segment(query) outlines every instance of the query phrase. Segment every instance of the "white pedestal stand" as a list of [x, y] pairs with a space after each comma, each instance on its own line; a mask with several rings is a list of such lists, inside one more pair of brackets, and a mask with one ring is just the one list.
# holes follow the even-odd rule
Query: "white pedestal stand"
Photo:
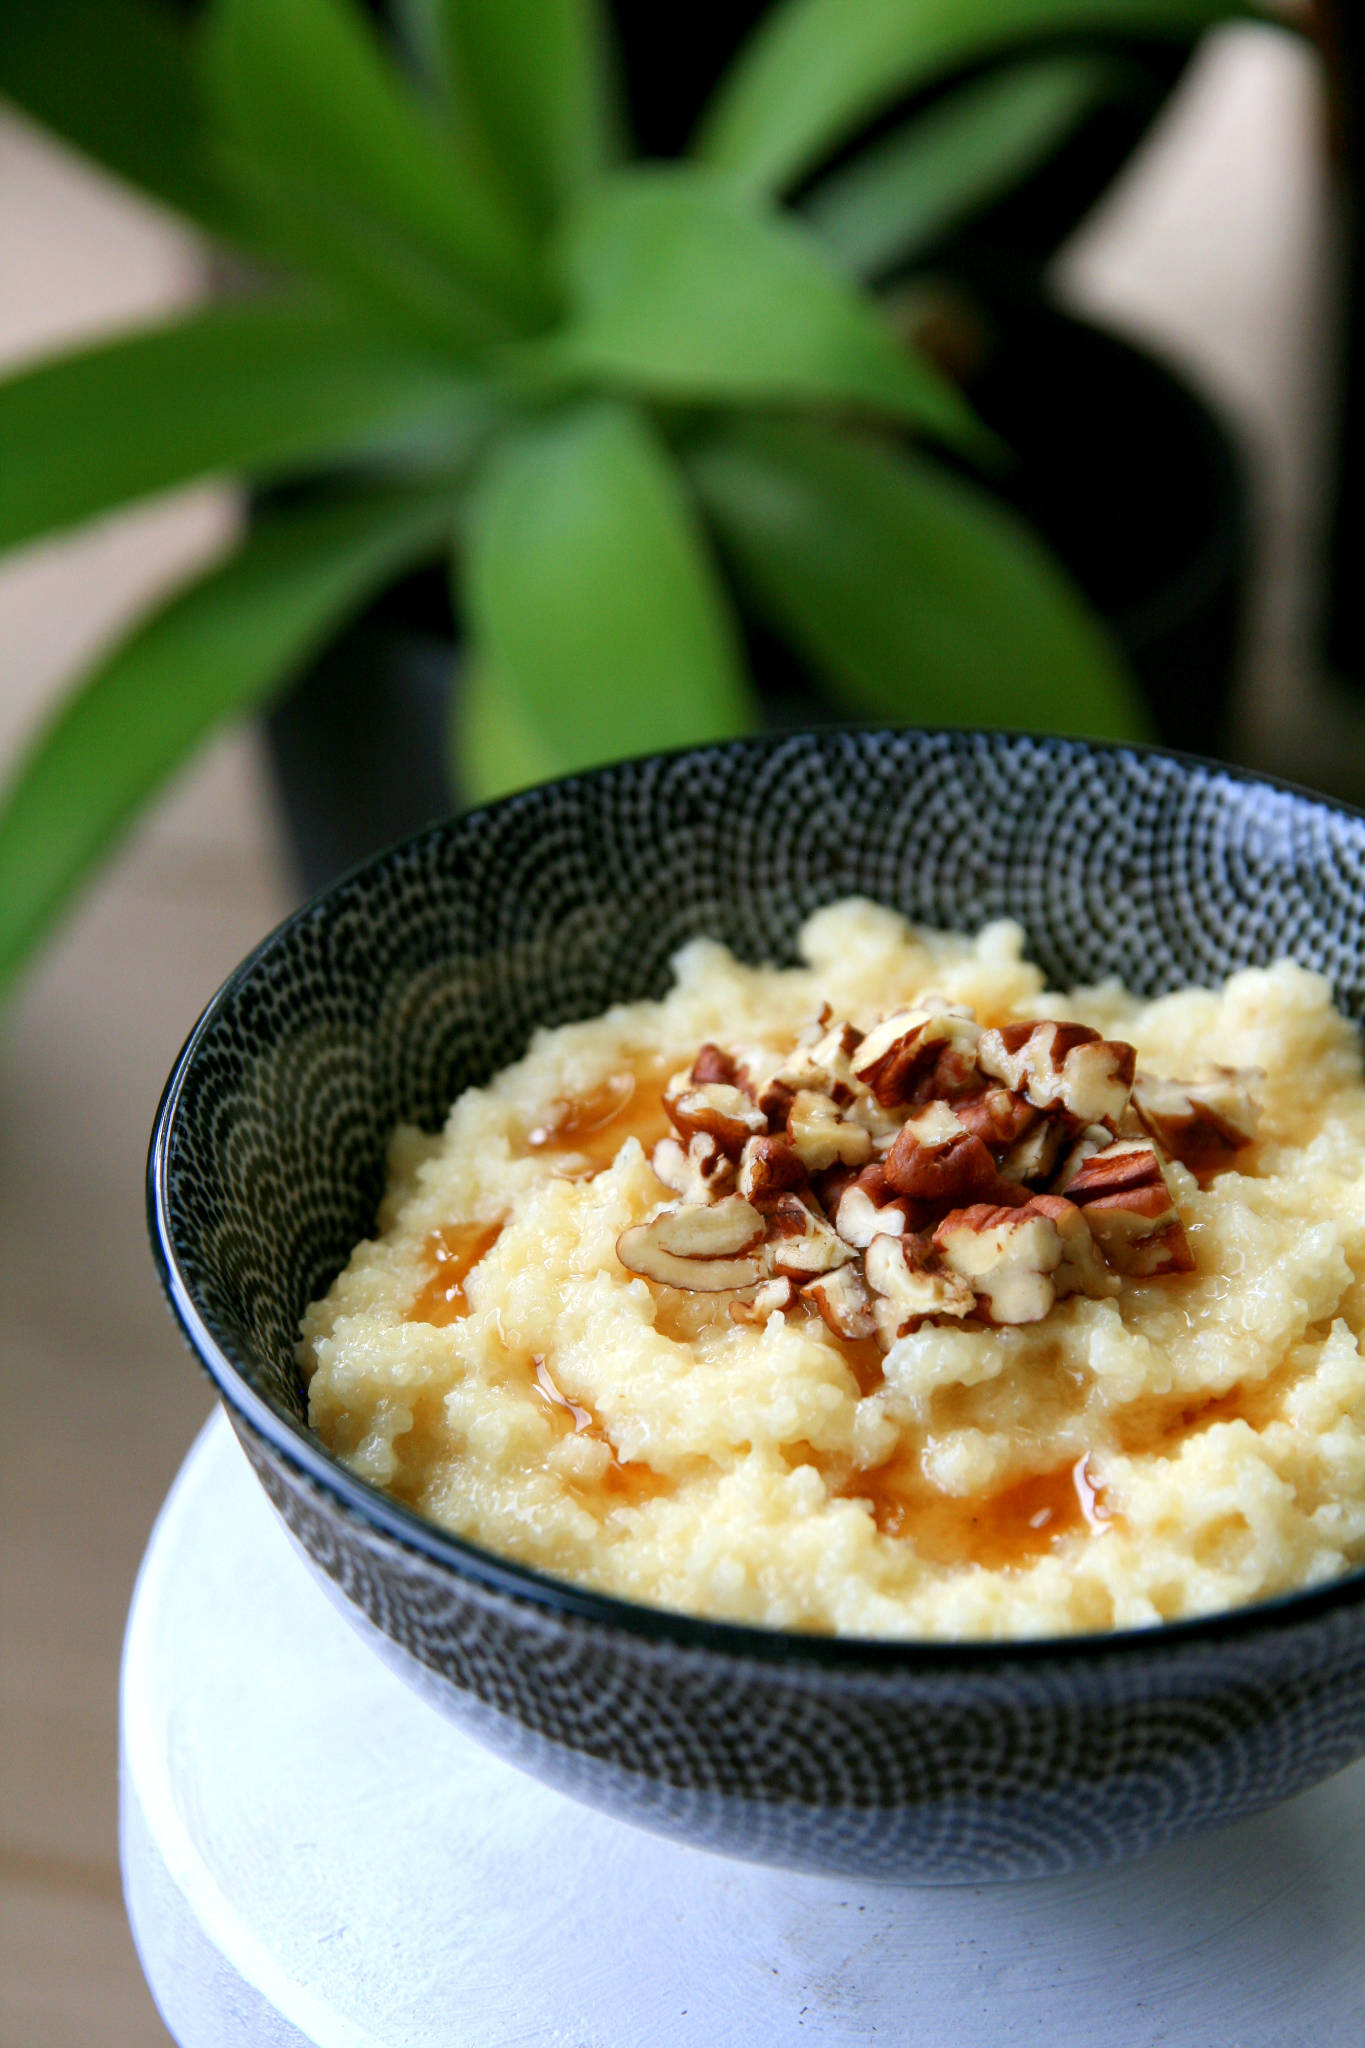
[[837, 2048], [884, 2042], [923, 2048], [1158, 2048], [1357, 2048], [1365, 2039], [1365, 1765], [1256, 1821], [1117, 1871], [1003, 1887], [907, 1890], [769, 1871], [659, 1840], [571, 1803], [482, 1751], [401, 1685], [350, 1630], [296, 1556], [219, 1415], [193, 1449], [154, 1532], [132, 1607], [123, 1666], [122, 1828], [125, 1889], [136, 1942], [152, 1991], [181, 2048]]

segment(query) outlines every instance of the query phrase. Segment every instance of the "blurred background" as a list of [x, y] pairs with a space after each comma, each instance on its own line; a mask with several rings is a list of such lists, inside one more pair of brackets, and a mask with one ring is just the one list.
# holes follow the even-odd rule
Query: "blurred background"
[[[1354, 573], [1352, 39], [1345, 15], [1294, 16], [1313, 36], [1242, 22], [1119, 50], [1051, 44], [1026, 76], [982, 59], [871, 111], [855, 141], [835, 136], [818, 177], [793, 153], [785, 196], [837, 257], [822, 291], [844, 385], [805, 392], [801, 419], [773, 432], [762, 406], [793, 411], [802, 365], [775, 361], [748, 383], [748, 341], [699, 316], [685, 363], [658, 352], [674, 309], [604, 302], [592, 253], [658, 197], [621, 184], [617, 221], [588, 218], [567, 271], [574, 364], [533, 352], [560, 302], [500, 331], [467, 335], [463, 302], [431, 328], [421, 267], [336, 281], [337, 325], [213, 339], [176, 400], [174, 360], [78, 388], [32, 366], [212, 303], [249, 318], [299, 249], [202, 229], [215, 198], [174, 210], [133, 190], [135, 143], [69, 100], [35, 56], [68, 20], [97, 24], [100, 0], [15, 1], [0, 56], [0, 370], [17, 378], [0, 400], [0, 673], [0, 970], [9, 992], [0, 1041], [0, 1517], [0, 2041], [162, 2041], [121, 1913], [116, 1837], [116, 1685], [122, 1620], [152, 1520], [209, 1401], [157, 1298], [142, 1221], [143, 1147], [161, 1083], [197, 1012], [241, 954], [327, 873], [453, 802], [599, 757], [765, 723], [870, 715], [1150, 734], [1365, 801], [1364, 653]], [[675, 151], [759, 7], [736, 9], [725, 48], [672, 57], [673, 95], [651, 97], [641, 9], [618, 9], [632, 126], [646, 154]], [[254, 195], [284, 191], [280, 134], [308, 121], [293, 103], [272, 133], [249, 89], [257, 11], [241, 0], [217, 61]], [[653, 533], [643, 612], [593, 639], [623, 575], [612, 518]], [[303, 350], [268, 419], [219, 394], [216, 376], [264, 391], [286, 346]], [[696, 230], [664, 280], [708, 313], [709, 272], [688, 272], [714, 195], [698, 187]], [[871, 289], [918, 382], [885, 363], [857, 323]], [[333, 132], [305, 139], [343, 189], [365, 147]], [[907, 595], [876, 591], [886, 534], [905, 532]], [[742, 156], [744, 93], [732, 91], [711, 159]], [[562, 415], [505, 395], [526, 366]], [[207, 572], [204, 604], [141, 622]], [[485, 122], [492, 160], [516, 126], [517, 105]], [[574, 152], [529, 179], [528, 219]], [[997, 436], [983, 457], [944, 389]], [[340, 102], [371, 90], [342, 48]], [[437, 543], [456, 529], [455, 604]], [[70, 143], [103, 137], [116, 177]], [[940, 568], [916, 589], [916, 535]], [[592, 617], [556, 583], [566, 557]], [[236, 403], [243, 453], [215, 432]], [[611, 406], [574, 413], [585, 379]], [[663, 724], [640, 723], [641, 698], [664, 701]], [[1013, 606], [1033, 622], [1004, 654]], [[439, 10], [413, 7], [416, 45]], [[54, 725], [74, 684], [94, 686]]]

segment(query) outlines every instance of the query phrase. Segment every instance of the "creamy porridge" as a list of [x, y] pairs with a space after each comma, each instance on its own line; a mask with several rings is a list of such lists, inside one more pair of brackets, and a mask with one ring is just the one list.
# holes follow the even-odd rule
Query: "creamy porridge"
[[538, 1035], [523, 1060], [455, 1103], [441, 1138], [399, 1130], [377, 1231], [305, 1318], [301, 1351], [314, 1429], [354, 1471], [450, 1529], [534, 1567], [642, 1602], [740, 1621], [861, 1636], [981, 1638], [1111, 1629], [1206, 1613], [1328, 1579], [1365, 1559], [1365, 1087], [1355, 1032], [1331, 1007], [1326, 982], [1288, 962], [1144, 1004], [1114, 984], [1049, 994], [1010, 923], [967, 937], [916, 930], [888, 910], [857, 900], [821, 910], [803, 928], [801, 969], [751, 969], [708, 940], [683, 948], [669, 997]]

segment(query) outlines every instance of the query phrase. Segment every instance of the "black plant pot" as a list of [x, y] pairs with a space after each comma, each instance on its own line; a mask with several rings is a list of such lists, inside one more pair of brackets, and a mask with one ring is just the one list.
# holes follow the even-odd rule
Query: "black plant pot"
[[[1015, 465], [995, 486], [1041, 530], [1114, 631], [1145, 691], [1156, 735], [1166, 744], [1207, 755], [1223, 753], [1246, 567], [1246, 493], [1241, 462], [1222, 425], [1185, 384], [1146, 354], [1024, 293], [977, 286], [961, 294], [962, 381], [981, 414], [1016, 453]], [[446, 729], [458, 662], [446, 569], [438, 565], [403, 580], [341, 636], [266, 718], [267, 747], [300, 885], [309, 895], [370, 853], [451, 810], [454, 800]], [[750, 656], [768, 724], [781, 728], [832, 722], [847, 716], [784, 645], [750, 624]], [[1029, 705], [1021, 698], [1017, 723], [1029, 724]]]

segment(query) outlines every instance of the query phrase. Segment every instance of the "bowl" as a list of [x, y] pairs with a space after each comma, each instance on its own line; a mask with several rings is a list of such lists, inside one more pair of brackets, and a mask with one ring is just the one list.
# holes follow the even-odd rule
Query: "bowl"
[[964, 928], [1012, 915], [1055, 986], [1117, 974], [1144, 995], [1290, 954], [1327, 974], [1347, 1015], [1365, 1009], [1365, 817], [1273, 782], [1169, 753], [1028, 736], [874, 729], [780, 736], [637, 760], [532, 790], [434, 828], [361, 867], [286, 922], [232, 975], [195, 1028], [168, 1083], [154, 1130], [148, 1180], [154, 1244], [171, 1310], [218, 1388], [258, 1478], [307, 1558], [383, 1657], [477, 1737], [559, 1788], [630, 1820], [729, 1854], [794, 1867], [908, 1882], [976, 1882], [1063, 1872], [1139, 1854], [1285, 1799], [1365, 1753], [1365, 1574], [1210, 1619], [1082, 1638], [954, 1645], [835, 1639], [687, 1618], [561, 1583], [444, 1532], [351, 1475], [309, 1432], [294, 1349], [299, 1318], [373, 1224], [389, 1133], [400, 1119], [438, 1128], [453, 1097], [519, 1055], [534, 1027], [594, 1015], [611, 1002], [663, 993], [671, 953], [691, 935], [713, 934], [750, 960], [791, 958], [798, 925], [818, 904], [860, 892], [927, 924]]

